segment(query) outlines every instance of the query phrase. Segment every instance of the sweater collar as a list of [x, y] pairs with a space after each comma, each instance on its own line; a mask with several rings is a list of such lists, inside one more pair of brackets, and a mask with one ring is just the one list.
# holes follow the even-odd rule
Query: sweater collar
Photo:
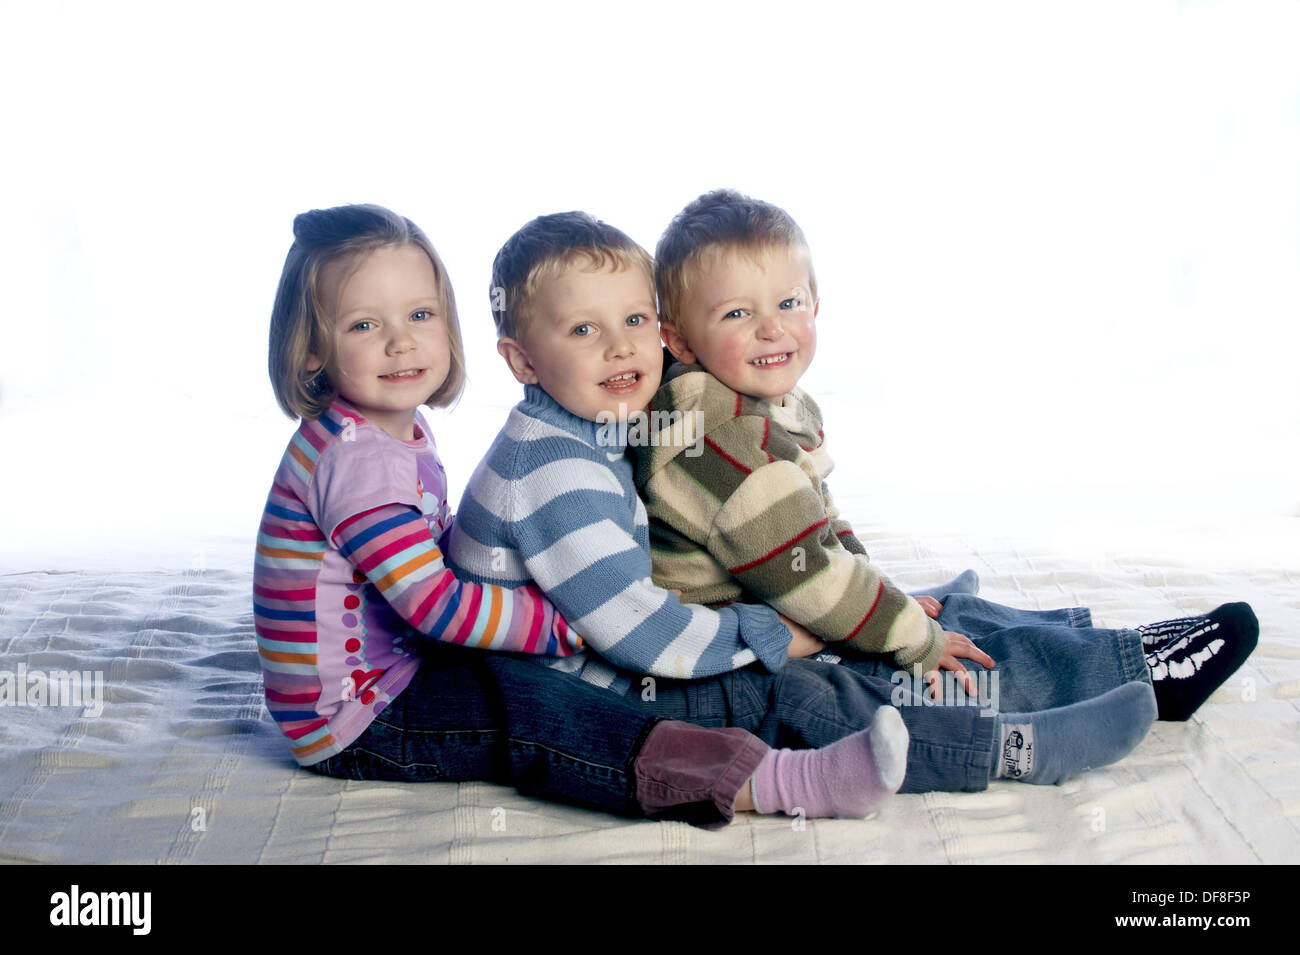
[[703, 434], [707, 434], [742, 414], [755, 414], [774, 421], [792, 435], [804, 450], [811, 451], [823, 444], [821, 411], [808, 394], [798, 387], [787, 394], [770, 399], [759, 399], [740, 395], [700, 366], [675, 363], [665, 376], [665, 382], [656, 398], [656, 405], [692, 409], [704, 416]]
[[413, 414], [413, 439], [409, 440], [395, 438], [387, 433], [383, 428], [363, 415], [349, 402], [340, 396], [335, 396], [325, 414], [337, 423], [341, 431], [346, 428], [349, 418], [353, 421], [353, 427], [367, 426], [389, 439], [407, 447], [418, 448], [433, 444], [432, 434], [418, 408]]
[[617, 428], [617, 422], [603, 424], [578, 417], [567, 410], [538, 385], [525, 384], [525, 398], [519, 407], [523, 412], [571, 434], [592, 447], [602, 447], [609, 451], [623, 452], [626, 446], [626, 429]]

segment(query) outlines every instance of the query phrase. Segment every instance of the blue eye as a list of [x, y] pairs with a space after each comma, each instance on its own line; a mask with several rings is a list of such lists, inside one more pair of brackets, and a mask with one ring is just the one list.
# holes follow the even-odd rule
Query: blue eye
[[646, 324], [648, 320], [644, 315], [638, 314], [628, 315], [626, 322], [627, 325], [634, 327]]
[[589, 323], [584, 323], [574, 328], [571, 333], [579, 337], [589, 337], [594, 330], [594, 327]]
[[788, 310], [800, 307], [802, 303], [801, 299], [797, 297], [793, 297], [783, 300], [780, 304], [780, 308]]
[[[376, 326], [372, 320], [362, 320], [355, 323], [348, 331], [365, 331]], [[368, 326], [365, 328], [362, 326]]]
[[741, 318], [745, 316], [745, 310], [738, 308], [726, 313], [723, 317], [724, 320], [728, 319]]
[[431, 319], [435, 317], [433, 312], [429, 310], [418, 310], [411, 314], [411, 320], [422, 321]]

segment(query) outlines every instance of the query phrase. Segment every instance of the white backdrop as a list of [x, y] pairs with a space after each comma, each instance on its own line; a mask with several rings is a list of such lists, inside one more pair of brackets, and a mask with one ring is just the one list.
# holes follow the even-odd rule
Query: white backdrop
[[788, 208], [811, 240], [822, 294], [819, 355], [804, 383], [827, 411], [837, 495], [874, 521], [917, 532], [1027, 530], [1080, 550], [1156, 529], [1233, 521], [1243, 529], [1238, 559], [1251, 559], [1253, 522], [1300, 516], [1300, 194], [1300, 7], [1295, 3], [909, 3], [655, 4], [624, 8], [565, 0], [552, 5], [334, 4], [4, 3], [0, 44], [4, 180], [0, 370], [0, 561], [7, 569], [121, 559], [120, 552], [198, 552], [215, 533], [246, 547], [292, 424], [277, 411], [265, 376], [267, 318], [295, 212], [354, 200], [384, 203], [422, 224], [448, 263], [460, 301], [472, 382], [459, 408], [432, 418], [456, 495], [520, 391], [495, 354], [486, 290], [494, 250], [522, 222], [543, 213], [583, 207], [652, 247], [671, 214], [703, 190], [730, 185]]

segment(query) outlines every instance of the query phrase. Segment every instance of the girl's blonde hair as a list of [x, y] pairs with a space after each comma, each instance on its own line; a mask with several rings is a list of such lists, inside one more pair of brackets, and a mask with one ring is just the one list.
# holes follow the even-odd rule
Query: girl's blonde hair
[[[421, 248], [431, 260], [448, 329], [450, 364], [448, 377], [424, 403], [433, 406], [447, 406], [458, 398], [466, 383], [464, 352], [452, 286], [443, 263], [426, 235], [413, 222], [382, 207], [368, 204], [341, 206], [302, 213], [294, 218], [294, 242], [285, 261], [271, 317], [268, 370], [277, 402], [290, 418], [317, 419], [338, 394], [323, 370], [333, 357], [332, 317], [322, 313], [319, 277], [325, 266], [337, 260], [357, 257], [382, 247], [409, 245]], [[321, 364], [315, 371], [308, 368], [313, 358]]]

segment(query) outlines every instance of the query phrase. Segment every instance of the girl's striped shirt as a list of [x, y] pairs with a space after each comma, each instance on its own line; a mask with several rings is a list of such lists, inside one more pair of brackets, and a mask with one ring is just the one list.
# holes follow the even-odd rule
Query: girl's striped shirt
[[429, 639], [476, 648], [567, 656], [581, 648], [582, 642], [534, 585], [511, 589], [460, 582], [444, 564], [439, 542], [450, 526], [446, 478], [428, 427], [417, 411], [414, 441], [397, 440], [339, 399], [317, 420], [303, 421], [287, 447], [269, 494], [258, 537], [254, 573], [254, 617], [268, 709], [288, 739], [296, 760], [305, 767], [344, 750], [409, 683], [419, 665], [421, 643]]

